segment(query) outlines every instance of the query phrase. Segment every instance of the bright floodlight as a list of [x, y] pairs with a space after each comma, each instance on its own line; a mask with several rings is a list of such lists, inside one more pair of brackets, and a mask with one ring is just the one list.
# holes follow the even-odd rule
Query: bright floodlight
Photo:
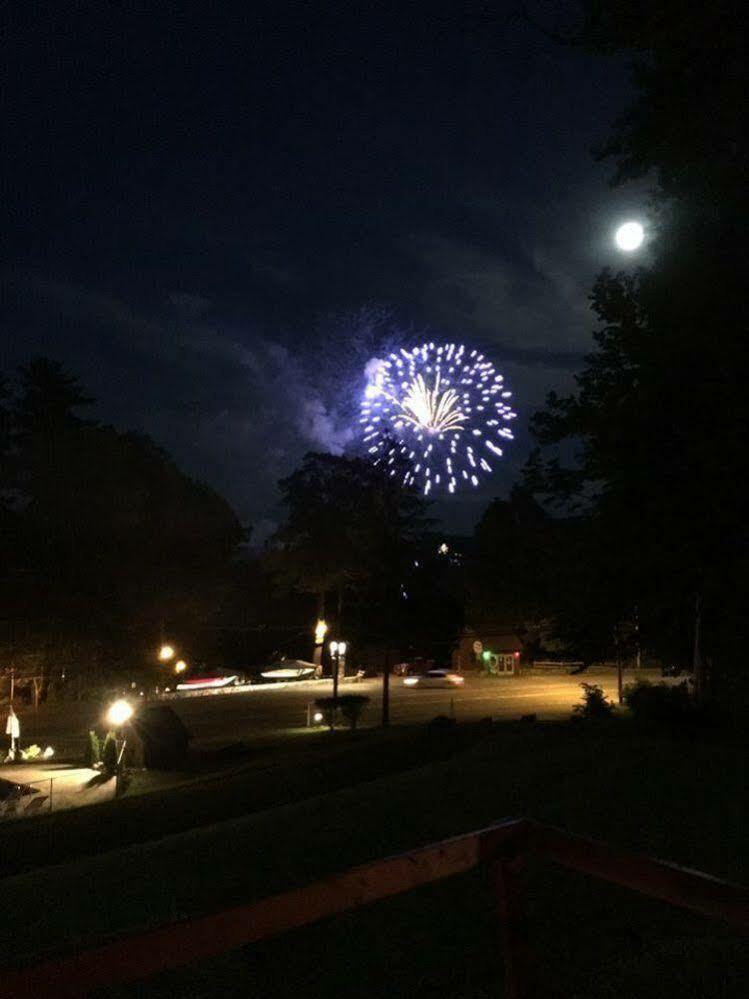
[[169, 661], [173, 658], [175, 654], [175, 650], [172, 646], [168, 644], [163, 644], [160, 649], [158, 656], [160, 661], [165, 662]]
[[615, 235], [616, 243], [621, 250], [628, 252], [634, 251], [640, 247], [644, 238], [644, 231], [643, 226], [638, 222], [632, 220], [621, 225], [617, 230]]
[[126, 723], [132, 716], [134, 712], [132, 706], [125, 700], [121, 699], [112, 703], [107, 712], [106, 717], [106, 721], [111, 727], [116, 728]]

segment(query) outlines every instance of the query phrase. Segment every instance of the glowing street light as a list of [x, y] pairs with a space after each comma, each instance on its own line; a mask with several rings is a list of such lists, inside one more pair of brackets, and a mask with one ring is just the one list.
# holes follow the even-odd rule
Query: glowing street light
[[121, 789], [121, 783], [122, 761], [126, 745], [126, 739], [119, 740], [116, 732], [133, 717], [134, 710], [131, 704], [126, 700], [118, 699], [111, 704], [105, 716], [106, 722], [115, 733], [115, 746], [117, 750], [117, 755], [115, 769], [115, 797], [118, 797]]
[[324, 643], [325, 637], [328, 631], [328, 625], [326, 621], [320, 618], [315, 625], [314, 635], [315, 645], [321, 645]]
[[341, 661], [345, 656], [347, 645], [346, 641], [334, 641], [330, 642], [329, 647], [333, 664], [333, 698], [337, 699], [339, 677]]
[[174, 672], [178, 674], [183, 672], [187, 670], [187, 664], [184, 660], [180, 659], [175, 663], [174, 668]]
[[106, 714], [105, 719], [109, 726], [114, 729], [120, 728], [123, 725], [133, 716], [134, 710], [128, 701], [122, 699], [118, 699], [111, 704]]
[[631, 252], [636, 250], [642, 245], [644, 238], [644, 229], [641, 223], [637, 221], [628, 221], [619, 226], [615, 234], [615, 240], [618, 248], [626, 252]]
[[175, 655], [175, 648], [169, 644], [163, 644], [159, 650], [158, 657], [161, 662], [169, 662]]

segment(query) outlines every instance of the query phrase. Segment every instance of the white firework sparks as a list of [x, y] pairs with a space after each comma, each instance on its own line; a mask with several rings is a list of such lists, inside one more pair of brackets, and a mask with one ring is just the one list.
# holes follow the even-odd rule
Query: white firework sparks
[[363, 439], [375, 464], [393, 465], [390, 475], [402, 474], [405, 485], [417, 484], [427, 496], [432, 490], [444, 489], [453, 494], [460, 484], [478, 485], [481, 478], [493, 470], [486, 452], [497, 458], [503, 456], [502, 443], [513, 438], [509, 423], [517, 417], [510, 404], [511, 393], [505, 389], [503, 377], [478, 350], [467, 351], [463, 345], [452, 343], [437, 345], [430, 341], [410, 350], [403, 349], [368, 367], [369, 380], [361, 407], [360, 422], [363, 428]]

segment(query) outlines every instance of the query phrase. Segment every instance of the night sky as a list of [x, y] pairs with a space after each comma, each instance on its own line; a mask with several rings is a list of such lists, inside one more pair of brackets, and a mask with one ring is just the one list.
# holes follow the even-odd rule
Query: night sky
[[[98, 3], [17, 4], [4, 7], [2, 235], [2, 367], [8, 370], [39, 352], [63, 361], [97, 398], [96, 417], [148, 433], [189, 472], [219, 488], [262, 539], [280, 515], [275, 484], [309, 450], [351, 447], [351, 405], [362, 388], [361, 367], [382, 333], [410, 343], [421, 333], [468, 341], [488, 350], [515, 392], [519, 436], [501, 472], [480, 492], [435, 508], [452, 529], [467, 529], [491, 496], [506, 494], [528, 452], [527, 420], [550, 388], [565, 391], [591, 342], [590, 285], [601, 266], [621, 264], [610, 242], [614, 225], [644, 208], [642, 190], [608, 188], [611, 165], [596, 164], [589, 153], [630, 98], [624, 64], [561, 47], [512, 12], [516, 4], [287, 4]], [[539, 16], [565, 10], [565, 3], [538, 4]]]

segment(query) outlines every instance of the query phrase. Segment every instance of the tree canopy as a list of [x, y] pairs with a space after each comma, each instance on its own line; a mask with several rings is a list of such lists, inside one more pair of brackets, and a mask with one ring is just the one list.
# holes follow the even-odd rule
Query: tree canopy
[[[743, 510], [743, 482], [746, 477], [747, 398], [742, 381], [748, 353], [743, 305], [749, 272], [741, 238], [746, 209], [746, 62], [737, 56], [736, 5], [722, 2], [685, 17], [681, 6], [584, 2], [584, 27], [575, 40], [597, 51], [629, 51], [634, 57], [633, 76], [639, 97], [615, 126], [600, 155], [616, 160], [616, 183], [644, 174], [653, 178], [656, 191], [650, 211], [650, 262], [634, 271], [600, 274], [590, 300], [597, 319], [596, 348], [577, 380], [577, 390], [565, 399], [552, 395], [532, 426], [541, 447], [527, 473], [536, 492], [588, 511], [606, 560], [612, 617], [641, 606], [651, 642], [684, 659], [694, 641], [697, 607], [701, 608], [705, 653], [727, 668], [738, 651], [741, 628], [738, 593], [747, 574], [747, 533]], [[574, 461], [561, 460], [573, 444]]]
[[162, 627], [190, 635], [210, 614], [244, 530], [226, 502], [211, 489], [186, 477], [160, 448], [145, 436], [121, 432], [80, 415], [80, 409], [92, 402], [74, 379], [54, 362], [39, 358], [21, 369], [4, 411], [9, 437], [2, 486], [7, 512], [3, 573], [6, 640], [16, 649], [54, 644], [58, 657], [65, 646], [97, 646], [109, 666], [142, 659], [145, 645], [157, 643]]
[[441, 567], [433, 558], [437, 546], [428, 530], [430, 524], [424, 500], [415, 492], [400, 485], [399, 478], [360, 458], [309, 453], [298, 470], [279, 484], [287, 514], [274, 539], [274, 564], [279, 582], [318, 596], [318, 610], [322, 614], [327, 596], [327, 617], [338, 618], [340, 607], [349, 639], [353, 630], [360, 641], [389, 641], [398, 646], [432, 640], [447, 627], [453, 638], [459, 618], [456, 602], [442, 578]]

